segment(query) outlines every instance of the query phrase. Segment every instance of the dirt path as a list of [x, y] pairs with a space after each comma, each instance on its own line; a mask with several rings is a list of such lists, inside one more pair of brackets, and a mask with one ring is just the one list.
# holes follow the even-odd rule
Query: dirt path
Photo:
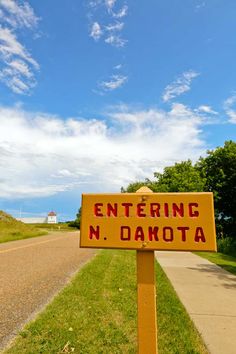
[[236, 354], [236, 276], [226, 271], [212, 263], [190, 252], [156, 252], [156, 257], [173, 285], [179, 297], [203, 338], [210, 353], [215, 354]]
[[85, 249], [80, 249], [78, 242], [78, 232], [52, 232], [46, 236], [24, 240], [5, 243], [0, 245], [0, 350], [8, 343], [10, 339], [16, 335], [19, 329], [41, 309], [66, 283], [70, 279], [71, 275], [75, 272], [88, 260], [95, 254], [95, 250]]

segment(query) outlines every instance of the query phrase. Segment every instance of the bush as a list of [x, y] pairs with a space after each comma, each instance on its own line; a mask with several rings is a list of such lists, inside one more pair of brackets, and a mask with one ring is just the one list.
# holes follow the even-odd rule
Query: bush
[[235, 240], [232, 238], [227, 237], [227, 238], [218, 239], [217, 241], [218, 251], [218, 252], [230, 255], [236, 257], [236, 240]]
[[71, 227], [80, 229], [80, 222], [77, 220], [73, 221], [68, 222], [68, 226]]

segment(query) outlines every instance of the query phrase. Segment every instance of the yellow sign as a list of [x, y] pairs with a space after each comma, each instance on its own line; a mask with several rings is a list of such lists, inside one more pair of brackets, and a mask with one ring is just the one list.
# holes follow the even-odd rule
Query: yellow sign
[[83, 194], [82, 199], [82, 208], [81, 229], [80, 246], [92, 248], [112, 248], [154, 250], [205, 251], [216, 251], [216, 242], [213, 201], [213, 197], [212, 193], [122, 193], [120, 194]]

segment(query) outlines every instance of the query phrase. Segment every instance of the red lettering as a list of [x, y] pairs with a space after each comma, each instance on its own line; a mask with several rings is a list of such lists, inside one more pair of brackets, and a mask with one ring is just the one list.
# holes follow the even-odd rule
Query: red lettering
[[165, 217], [169, 217], [169, 210], [168, 203], [164, 203], [164, 215]]
[[135, 241], [138, 241], [140, 238], [140, 241], [144, 241], [144, 233], [142, 227], [138, 226], [140, 227], [137, 227], [135, 234]]
[[181, 217], [185, 216], [184, 215], [184, 207], [183, 203], [180, 203], [179, 207], [176, 203], [173, 203], [172, 205], [172, 209], [173, 217], [176, 217], [177, 215], [177, 214]]
[[193, 207], [197, 207], [196, 208], [198, 207], [198, 203], [189, 203], [188, 208], [189, 206], [189, 216], [192, 217], [198, 217], [199, 215], [199, 211], [195, 210], [194, 212]]
[[149, 241], [153, 241], [153, 236], [155, 241], [159, 241], [158, 237], [158, 233], [159, 227], [149, 227], [148, 229], [148, 233]]
[[109, 203], [107, 205], [107, 216], [110, 217], [112, 213], [113, 215], [113, 216], [117, 217], [118, 209], [118, 205], [117, 203], [113, 203], [115, 204], [113, 205]]
[[141, 203], [137, 204], [137, 216], [140, 217], [146, 217], [146, 214], [144, 212], [144, 208], [146, 205], [146, 203]]
[[205, 236], [203, 231], [202, 227], [198, 227], [196, 228], [195, 237], [195, 242], [200, 242], [198, 241], [205, 242], [206, 242]]
[[129, 212], [129, 208], [134, 205], [131, 203], [122, 203], [122, 206], [124, 206], [124, 213], [126, 217], [129, 217], [130, 216]]
[[[120, 237], [122, 241], [130, 241], [131, 237], [131, 231], [129, 226], [121, 226], [121, 233]], [[126, 233], [126, 237], [125, 235]]]
[[173, 229], [170, 227], [164, 227], [163, 230], [163, 237], [164, 241], [168, 242], [172, 242], [174, 237], [173, 233]]
[[103, 207], [103, 203], [96, 203], [94, 206], [94, 215], [98, 217], [103, 217], [103, 216], [101, 209], [102, 205]]
[[160, 204], [158, 203], [151, 203], [150, 206], [150, 211], [151, 217], [160, 217]]
[[189, 230], [189, 227], [177, 227], [177, 230], [181, 231], [181, 233], [182, 241], [185, 242], [186, 240], [186, 231]]
[[92, 226], [90, 226], [89, 233], [89, 239], [93, 239], [94, 236], [95, 238], [95, 239], [99, 240], [99, 236], [100, 230], [99, 226], [96, 227], [96, 229]]

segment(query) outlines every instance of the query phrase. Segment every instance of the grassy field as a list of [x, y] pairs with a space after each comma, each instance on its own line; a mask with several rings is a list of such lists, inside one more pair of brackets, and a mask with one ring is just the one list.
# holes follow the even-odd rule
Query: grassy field
[[[96, 257], [81, 270], [73, 280], [36, 319], [21, 332], [11, 348], [7, 350], [5, 354], [37, 354], [41, 353], [50, 354], [70, 353], [83, 354], [137, 353], [136, 320], [137, 313], [136, 304], [136, 259], [134, 251], [125, 251], [103, 250]], [[159, 354], [177, 354], [196, 354], [207, 353], [200, 337], [185, 310], [179, 301], [171, 285], [159, 265], [156, 263], [157, 285], [157, 300], [159, 335]]]
[[34, 226], [39, 229], [49, 231], [69, 231], [78, 230], [77, 228], [71, 227], [66, 223], [51, 224], [47, 224], [45, 223], [43, 224], [32, 224], [32, 226]]
[[0, 243], [17, 240], [34, 237], [36, 237], [47, 234], [48, 233], [44, 230], [40, 230], [34, 226], [28, 225], [18, 221], [8, 214], [2, 211], [0, 211]]
[[236, 275], [236, 258], [231, 256], [220, 253], [201, 252], [194, 252], [198, 255], [204, 258], [205, 258], [221, 267], [230, 272]]

